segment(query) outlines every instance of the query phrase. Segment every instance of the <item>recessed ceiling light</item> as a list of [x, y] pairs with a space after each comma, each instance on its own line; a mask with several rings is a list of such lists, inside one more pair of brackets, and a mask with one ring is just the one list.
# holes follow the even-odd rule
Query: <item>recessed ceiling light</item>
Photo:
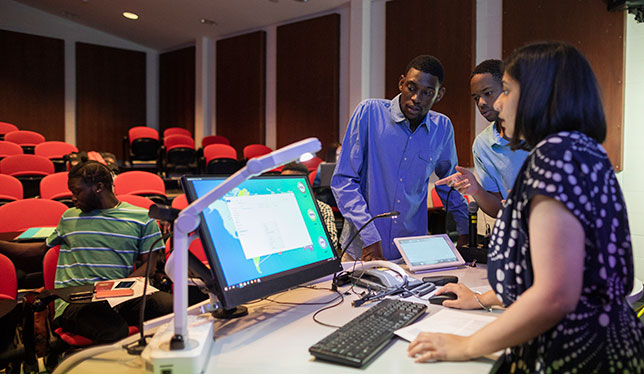
[[208, 25], [211, 26], [216, 26], [218, 25], [217, 22], [209, 19], [203, 18], [202, 18], [198, 21], [202, 24]]
[[132, 20], [136, 20], [140, 17], [136, 14], [131, 12], [124, 12], [122, 13], [124, 17]]

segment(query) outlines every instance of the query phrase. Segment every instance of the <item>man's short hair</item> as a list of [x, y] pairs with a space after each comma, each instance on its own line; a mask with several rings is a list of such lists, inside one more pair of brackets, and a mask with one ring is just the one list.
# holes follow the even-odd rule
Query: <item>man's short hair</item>
[[80, 178], [83, 183], [87, 185], [95, 185], [101, 181], [108, 189], [113, 185], [113, 177], [112, 170], [102, 163], [92, 160], [75, 164], [70, 170], [68, 174], [68, 179]]
[[410, 61], [407, 66], [405, 72], [405, 76], [411, 68], [427, 73], [437, 77], [441, 86], [444, 80], [444, 70], [440, 60], [433, 56], [429, 55], [419, 55]]
[[475, 75], [488, 73], [491, 74], [494, 78], [500, 82], [502, 81], [503, 71], [503, 63], [501, 60], [493, 59], [489, 59], [483, 61], [476, 66], [472, 73], [470, 79]]
[[298, 162], [291, 162], [283, 166], [282, 171], [282, 172], [287, 171], [293, 171], [299, 173], [303, 175], [307, 175], [308, 174], [308, 170], [306, 166]]

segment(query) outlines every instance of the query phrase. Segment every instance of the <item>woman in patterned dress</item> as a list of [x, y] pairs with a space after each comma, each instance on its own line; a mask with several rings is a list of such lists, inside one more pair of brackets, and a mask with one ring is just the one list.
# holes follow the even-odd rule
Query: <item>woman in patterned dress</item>
[[634, 275], [632, 247], [624, 199], [610, 161], [600, 143], [605, 139], [606, 125], [597, 82], [588, 62], [580, 52], [570, 45], [559, 42], [529, 44], [514, 52], [505, 64], [502, 93], [494, 105], [514, 147], [525, 147], [531, 151], [495, 224], [488, 254], [488, 279], [493, 290], [479, 296], [461, 284], [449, 284], [436, 293], [455, 292], [458, 298], [443, 305], [463, 309], [489, 308], [496, 305], [508, 307], [496, 320], [469, 337], [446, 334], [421, 333], [409, 346], [409, 355], [419, 362], [434, 360], [466, 360], [506, 349], [492, 371], [523, 373], [573, 373], [644, 372], [644, 327], [624, 297], [632, 290]]

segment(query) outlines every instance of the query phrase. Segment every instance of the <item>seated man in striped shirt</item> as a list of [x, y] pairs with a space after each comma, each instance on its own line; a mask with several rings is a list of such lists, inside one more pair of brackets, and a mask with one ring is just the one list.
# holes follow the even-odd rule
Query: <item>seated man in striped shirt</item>
[[[61, 246], [56, 273], [55, 284], [57, 288], [83, 285], [100, 281], [145, 275], [145, 266], [148, 259], [154, 264], [154, 252], [150, 259], [149, 253], [163, 248], [159, 227], [154, 219], [149, 218], [146, 210], [117, 200], [113, 192], [113, 179], [111, 170], [101, 163], [90, 161], [73, 166], [69, 173], [68, 186], [72, 193], [75, 206], [64, 213], [55, 231], [46, 241], [46, 247], [40, 244], [28, 243], [0, 243], [0, 250], [14, 252], [20, 246], [25, 257], [30, 252], [34, 255], [57, 245]], [[127, 337], [129, 325], [138, 325], [141, 297], [116, 305], [113, 309], [106, 301], [82, 304], [69, 304], [56, 299], [55, 323], [67, 331], [81, 335], [100, 343], [112, 342]], [[147, 297], [145, 319], [154, 318], [172, 312], [172, 294], [157, 292]], [[143, 264], [134, 271], [134, 262], [139, 257]]]

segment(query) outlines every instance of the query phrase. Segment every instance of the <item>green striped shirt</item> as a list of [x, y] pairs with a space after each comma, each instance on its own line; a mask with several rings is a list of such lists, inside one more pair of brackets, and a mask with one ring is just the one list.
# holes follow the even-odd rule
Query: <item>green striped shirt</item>
[[[45, 242], [49, 248], [60, 244], [60, 252], [56, 271], [55, 288], [83, 285], [99, 281], [116, 279], [128, 277], [133, 271], [134, 262], [139, 255], [148, 253], [153, 242], [159, 238], [161, 234], [155, 220], [148, 217], [147, 210], [122, 202], [114, 208], [94, 211], [84, 213], [76, 208], [70, 208], [63, 214], [55, 231]], [[56, 308], [56, 318], [62, 313], [67, 304], [57, 299]], [[164, 243], [159, 241], [154, 250], [163, 248]]]

